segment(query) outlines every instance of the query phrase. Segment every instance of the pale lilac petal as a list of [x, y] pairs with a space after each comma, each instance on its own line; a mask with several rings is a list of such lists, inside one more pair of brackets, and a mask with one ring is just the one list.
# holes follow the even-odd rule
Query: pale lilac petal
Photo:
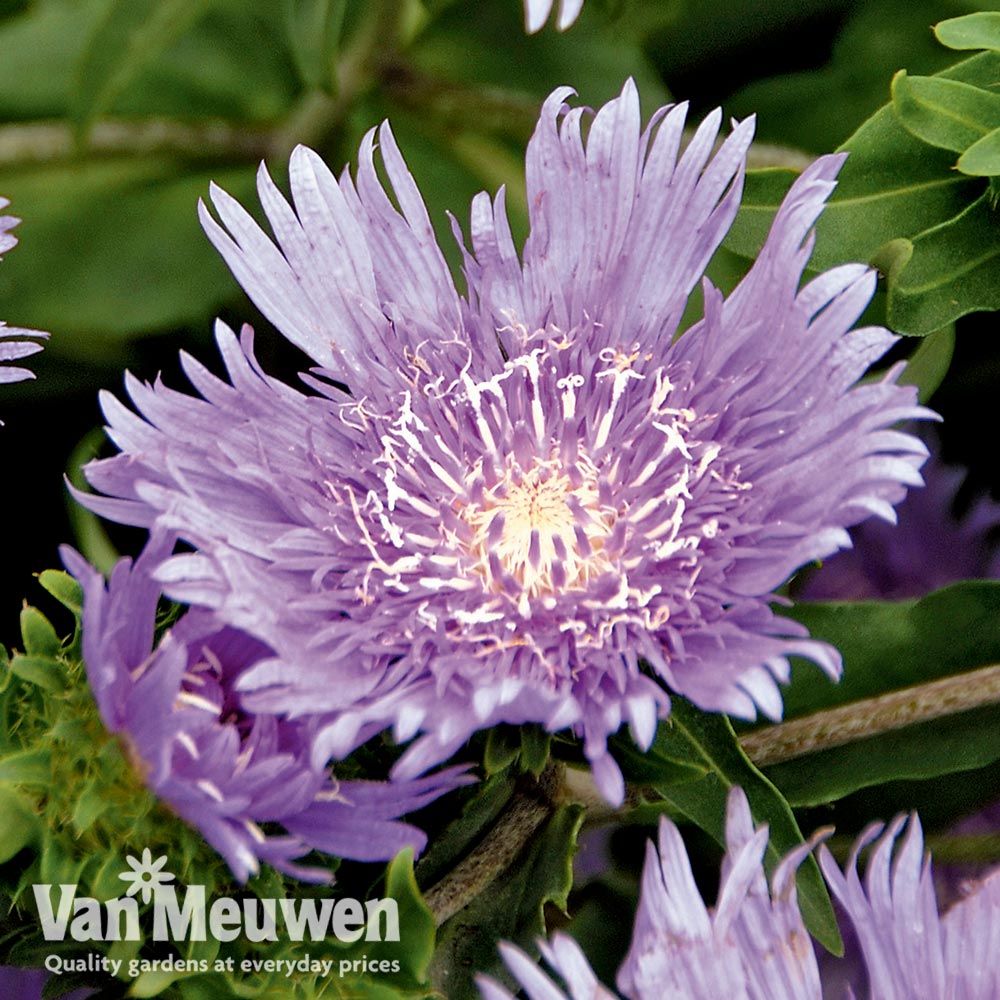
[[[11, 327], [0, 321], [0, 384], [7, 384], [36, 378], [30, 369], [5, 363], [22, 359], [40, 352], [43, 348], [42, 341], [48, 338], [49, 334], [41, 331]], [[0, 215], [0, 256], [17, 245], [18, 239], [10, 232], [21, 222], [18, 218], [8, 215]], [[7, 199], [0, 197], [0, 209], [4, 208], [10, 203]]]
[[578, 17], [583, 5], [584, 0], [524, 0], [525, 11], [526, 29], [529, 34], [537, 32], [545, 25], [557, 1], [559, 9], [556, 23], [558, 30], [563, 31], [572, 25]]

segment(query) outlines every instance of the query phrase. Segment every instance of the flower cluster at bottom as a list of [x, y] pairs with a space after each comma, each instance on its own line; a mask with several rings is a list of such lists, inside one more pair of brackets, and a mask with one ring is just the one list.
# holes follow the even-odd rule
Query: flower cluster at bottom
[[[621, 995], [632, 1000], [822, 1000], [823, 988], [818, 963], [796, 901], [795, 871], [821, 836], [787, 854], [775, 870], [769, 887], [762, 864], [768, 844], [768, 828], [755, 828], [745, 794], [735, 787], [729, 797], [726, 824], [727, 843], [716, 906], [709, 910], [702, 901], [680, 833], [672, 821], [661, 819], [658, 850], [650, 842], [642, 878], [642, 893], [630, 950], [616, 978]], [[819, 862], [829, 886], [857, 934], [872, 1000], [991, 1000], [1000, 995], [1000, 966], [996, 961], [1000, 936], [1000, 870], [985, 878], [943, 916], [939, 915], [919, 819], [898, 817], [884, 832], [876, 823], [861, 835], [843, 872], [825, 846], [820, 847]], [[617, 1000], [599, 981], [574, 939], [557, 934], [550, 943], [539, 942], [543, 958], [563, 978], [568, 994], [560, 991], [524, 952], [510, 945], [500, 946], [507, 967], [532, 1000]], [[513, 1000], [511, 992], [487, 977], [479, 977], [483, 1000]], [[877, 838], [863, 885], [856, 870], [859, 852]], [[906, 834], [893, 860], [896, 841], [905, 824]]]

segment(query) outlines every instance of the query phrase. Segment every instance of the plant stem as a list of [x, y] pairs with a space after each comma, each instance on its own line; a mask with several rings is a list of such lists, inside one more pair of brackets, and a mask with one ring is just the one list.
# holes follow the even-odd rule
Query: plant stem
[[266, 154], [271, 136], [267, 130], [217, 121], [195, 124], [163, 118], [144, 120], [102, 119], [90, 129], [85, 149], [81, 150], [76, 141], [72, 126], [63, 120], [11, 124], [0, 127], [0, 166], [13, 165], [17, 166], [79, 159], [85, 156], [138, 156], [154, 154], [178, 155], [193, 159], [221, 159], [256, 160]]
[[505, 811], [479, 844], [450, 872], [424, 893], [424, 899], [434, 916], [436, 926], [440, 926], [478, 896], [515, 861], [540, 826], [555, 810], [563, 778], [563, 766], [550, 762], [538, 780], [515, 793]]
[[756, 766], [766, 767], [899, 729], [977, 708], [1000, 703], [1000, 665], [993, 665], [845, 705], [760, 729], [741, 737], [741, 746]]

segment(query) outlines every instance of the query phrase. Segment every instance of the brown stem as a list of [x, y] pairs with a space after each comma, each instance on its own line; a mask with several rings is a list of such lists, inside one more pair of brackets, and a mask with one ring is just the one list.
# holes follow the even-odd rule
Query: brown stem
[[765, 767], [921, 723], [1000, 702], [1000, 665], [993, 665], [816, 713], [755, 731], [740, 738], [742, 747], [756, 766]]
[[503, 814], [485, 837], [468, 856], [424, 894], [424, 899], [434, 916], [436, 926], [440, 926], [483, 892], [504, 871], [512, 864], [542, 824], [554, 812], [563, 778], [563, 766], [549, 762], [537, 782], [515, 793]]

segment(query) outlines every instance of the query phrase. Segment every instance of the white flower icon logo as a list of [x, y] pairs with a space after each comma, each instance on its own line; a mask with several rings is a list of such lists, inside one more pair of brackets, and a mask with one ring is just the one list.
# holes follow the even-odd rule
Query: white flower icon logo
[[161, 856], [154, 862], [149, 848], [143, 848], [141, 861], [130, 855], [125, 856], [131, 871], [119, 873], [119, 879], [131, 883], [127, 891], [129, 897], [141, 892], [143, 904], [149, 902], [151, 894], [155, 897], [167, 883], [173, 881], [174, 874], [162, 870], [168, 859], [166, 855]]

